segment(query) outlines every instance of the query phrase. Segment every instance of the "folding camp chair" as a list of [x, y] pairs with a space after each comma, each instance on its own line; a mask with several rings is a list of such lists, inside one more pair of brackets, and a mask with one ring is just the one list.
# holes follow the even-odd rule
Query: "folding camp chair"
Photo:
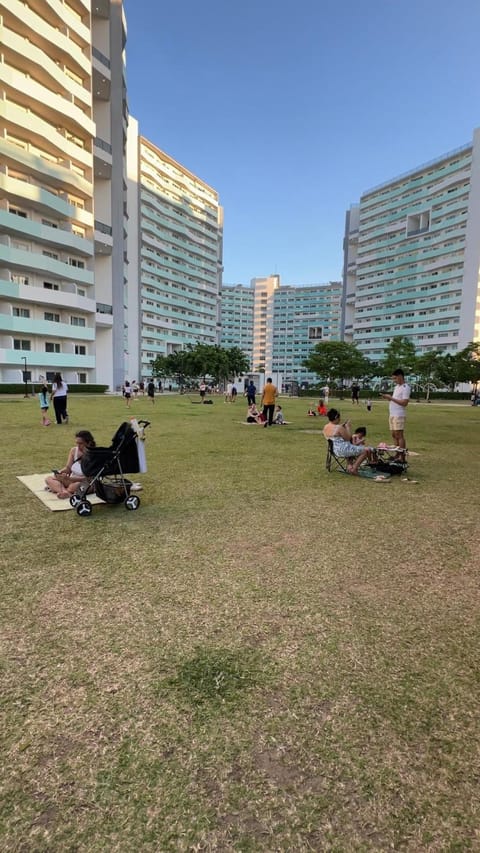
[[352, 458], [337, 455], [334, 451], [333, 440], [327, 437], [327, 454], [325, 467], [328, 472], [335, 471], [346, 473], [348, 473], [348, 465], [352, 462]]

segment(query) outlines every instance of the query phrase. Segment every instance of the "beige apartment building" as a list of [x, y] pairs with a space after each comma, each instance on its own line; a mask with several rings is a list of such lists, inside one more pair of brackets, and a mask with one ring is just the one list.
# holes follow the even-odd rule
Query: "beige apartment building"
[[125, 353], [125, 260], [126, 184], [123, 165], [128, 121], [123, 50], [127, 33], [120, 0], [70, 0], [58, 4], [42, 0], [0, 0], [0, 382], [18, 382], [24, 373], [34, 382], [60, 371], [69, 383], [101, 382], [114, 387], [123, 381]]

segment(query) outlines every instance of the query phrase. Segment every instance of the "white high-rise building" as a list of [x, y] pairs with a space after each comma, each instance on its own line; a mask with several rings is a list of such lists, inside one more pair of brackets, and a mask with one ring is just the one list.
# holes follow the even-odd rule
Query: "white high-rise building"
[[23, 370], [34, 382], [60, 371], [69, 384], [99, 382], [112, 386], [120, 383], [124, 373], [124, 227], [125, 207], [124, 152], [128, 116], [126, 104], [123, 53], [126, 32], [121, 0], [71, 0], [67, 3], [52, 3], [47, 0], [0, 0], [1, 51], [0, 58], [0, 359], [0, 382], [21, 382]]
[[151, 374], [151, 365], [157, 356], [164, 356], [198, 343], [213, 345], [219, 344], [220, 326], [220, 297], [222, 270], [223, 211], [215, 190], [148, 140], [138, 134], [137, 123], [132, 119], [128, 138], [129, 260], [129, 342], [128, 375], [133, 378], [148, 378]]
[[454, 353], [480, 337], [480, 128], [474, 132], [472, 142], [366, 192], [347, 214], [344, 250], [343, 303], [342, 332], [345, 339], [353, 342], [374, 361], [381, 359], [392, 338], [405, 335], [413, 342], [418, 355], [435, 349]]

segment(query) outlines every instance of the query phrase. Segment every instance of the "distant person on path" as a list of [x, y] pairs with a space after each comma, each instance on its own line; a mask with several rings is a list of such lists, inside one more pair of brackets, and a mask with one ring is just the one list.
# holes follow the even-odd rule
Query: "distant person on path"
[[206, 384], [203, 380], [200, 384], [199, 389], [200, 396], [202, 403], [204, 400], [207, 388]]
[[359, 405], [359, 393], [360, 389], [358, 385], [359, 384], [354, 383], [351, 387], [351, 392], [352, 404], [356, 404]]
[[273, 420], [275, 407], [275, 403], [277, 395], [277, 388], [273, 383], [271, 378], [268, 378], [262, 393], [263, 414], [266, 418], [265, 427], [273, 425]]
[[325, 405], [328, 409], [329, 399], [329, 388], [328, 384], [323, 388], [324, 400]]
[[44, 383], [39, 393], [39, 400], [42, 416], [42, 426], [48, 426], [52, 423], [48, 417], [49, 401], [48, 399], [49, 393], [48, 385]]
[[256, 402], [256, 386], [251, 379], [246, 389], [246, 393], [248, 405], [255, 404]]
[[147, 385], [147, 395], [153, 405], [155, 402], [155, 385], [153, 380], [150, 380]]
[[367, 411], [370, 412], [372, 411], [372, 403], [371, 399], [367, 399], [366, 404]]
[[69, 417], [67, 411], [67, 401], [68, 387], [67, 383], [63, 381], [60, 373], [55, 373], [54, 380], [52, 385], [51, 398], [53, 401], [57, 425], [64, 423], [68, 425]]
[[231, 402], [232, 400], [232, 383], [228, 382], [226, 386], [225, 393], [225, 402]]
[[237, 395], [237, 389], [235, 384], [232, 384], [231, 391], [231, 401], [234, 402], [236, 401]]
[[[392, 373], [392, 378], [395, 383], [395, 387], [392, 394], [382, 393], [381, 397], [389, 401], [389, 425], [392, 437], [395, 445], [403, 450], [406, 448], [405, 433], [406, 408], [409, 402], [411, 390], [409, 385], [405, 382], [403, 369], [399, 368]], [[403, 460], [404, 454], [400, 453], [394, 458]]]

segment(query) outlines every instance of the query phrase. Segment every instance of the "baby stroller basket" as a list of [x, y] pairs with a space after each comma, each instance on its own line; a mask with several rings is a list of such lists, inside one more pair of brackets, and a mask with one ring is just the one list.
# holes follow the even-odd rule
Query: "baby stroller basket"
[[131, 481], [124, 478], [112, 477], [97, 481], [95, 485], [95, 493], [108, 504], [116, 504], [121, 503], [129, 496], [132, 485]]

